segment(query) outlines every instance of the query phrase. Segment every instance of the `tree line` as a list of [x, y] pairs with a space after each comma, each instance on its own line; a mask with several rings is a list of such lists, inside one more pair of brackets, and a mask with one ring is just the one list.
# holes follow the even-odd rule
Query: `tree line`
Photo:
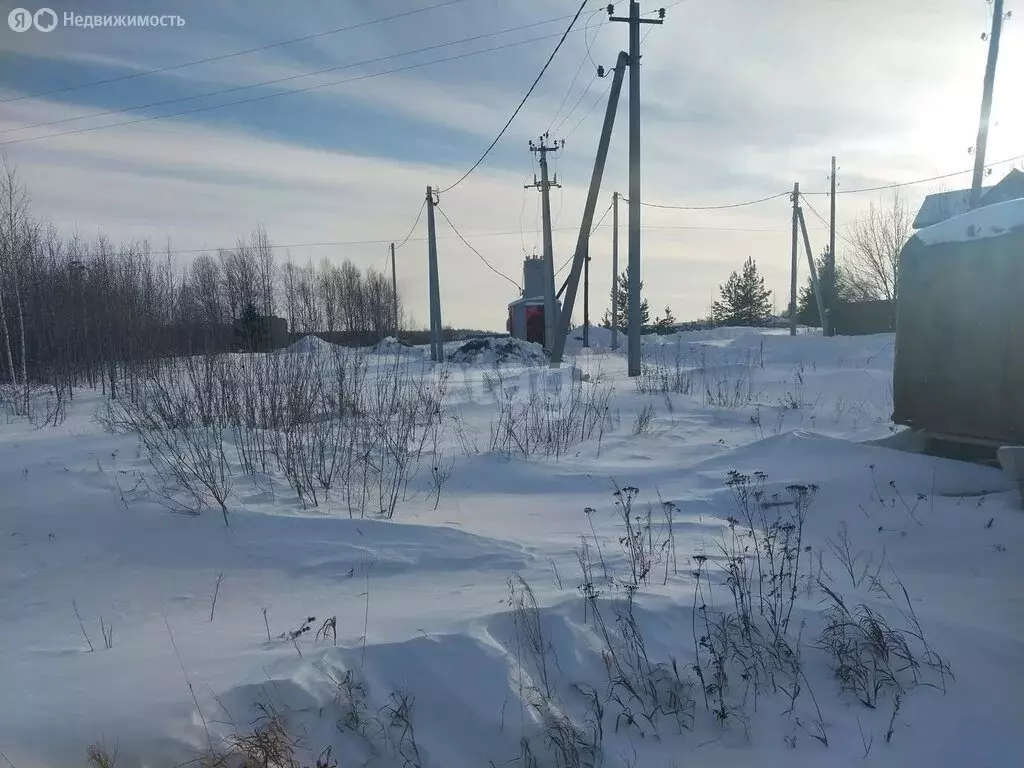
[[[840, 235], [845, 250], [832, 269], [827, 249], [815, 260], [821, 291], [836, 304], [869, 301], [895, 301], [898, 294], [898, 270], [900, 252], [912, 234], [913, 215], [897, 190], [889, 203], [871, 204], [865, 217], [855, 222], [848, 234]], [[753, 257], [749, 257], [740, 269], [732, 272], [726, 282], [719, 286], [719, 299], [713, 302], [709, 317], [697, 323], [712, 326], [765, 326], [772, 322], [774, 311], [771, 295]], [[799, 324], [821, 327], [813, 283], [809, 275], [798, 294], [797, 317]], [[618, 329], [625, 331], [628, 326], [628, 274], [619, 275], [609, 301], [617, 306]], [[651, 324], [648, 301], [641, 299], [641, 323], [646, 332], [669, 328], [677, 323], [670, 307]], [[612, 328], [610, 308], [601, 322], [602, 327]], [[783, 316], [789, 316], [788, 301]]]
[[232, 247], [198, 255], [188, 264], [179, 263], [170, 251], [157, 253], [145, 240], [116, 245], [101, 235], [91, 242], [79, 236], [62, 236], [52, 223], [33, 215], [29, 194], [12, 167], [4, 162], [0, 185], [0, 384], [27, 400], [32, 385], [47, 383], [70, 394], [72, 386], [102, 387], [116, 397], [120, 380], [131, 367], [152, 364], [167, 356], [238, 349], [241, 327], [257, 318], [284, 317], [290, 333], [339, 332], [386, 335], [405, 327], [404, 314], [390, 277], [372, 268], [361, 270], [350, 261], [297, 264], [276, 259], [274, 247], [262, 225]]

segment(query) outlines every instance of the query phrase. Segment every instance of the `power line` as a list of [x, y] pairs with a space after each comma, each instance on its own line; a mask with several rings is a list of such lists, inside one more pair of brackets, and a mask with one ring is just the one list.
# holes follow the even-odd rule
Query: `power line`
[[585, 6], [589, 0], [583, 0], [561, 38], [527, 92], [499, 133], [476, 162], [454, 183], [440, 192], [440, 194], [447, 193], [460, 184], [480, 166], [505, 133], [530, 97], [578, 19]]
[[504, 44], [433, 60], [330, 82], [305, 87], [279, 93], [267, 94], [220, 104], [206, 106], [159, 115], [150, 116], [98, 126], [93, 126], [62, 132], [11, 140], [0, 143], [0, 146], [5, 146], [82, 133], [147, 122], [249, 103], [311, 91], [411, 70], [423, 67], [457, 60], [553, 38], [558, 35], [546, 35], [520, 41]]
[[522, 287], [512, 279], [497, 269], [473, 246], [464, 238], [441, 207], [435, 203], [435, 208], [443, 217], [458, 237], [468, 248], [474, 252], [477, 256], [491, 271], [500, 276], [515, 286], [518, 290], [522, 291]]
[[[690, 225], [655, 225], [643, 224], [642, 230], [671, 230], [765, 234], [790, 234], [791, 229], [741, 228], [717, 227]], [[390, 238], [374, 239], [302, 242], [267, 245], [271, 250], [331, 247], [386, 245], [396, 241]], [[175, 255], [200, 254], [233, 249], [235, 244], [183, 249], [162, 249], [160, 253]], [[475, 238], [521, 236], [519, 231], [488, 231], [470, 233]], [[551, 230], [561, 232], [577, 232], [577, 227], [558, 227]], [[413, 237], [409, 236], [402, 244], [410, 242], [425, 242], [427, 237]], [[437, 235], [437, 240], [458, 239], [458, 235]], [[611, 227], [611, 224], [600, 223], [592, 229], [592, 233], [598, 229]], [[821, 231], [828, 227], [811, 227], [810, 231]], [[81, 258], [88, 258], [101, 254], [83, 254]], [[845, 226], [858, 222], [847, 222], [838, 226]], [[114, 253], [128, 253], [122, 250]], [[396, 243], [396, 250], [401, 246]], [[602, 219], [607, 216], [607, 210]]]
[[[881, 191], [946, 179], [973, 172], [974, 168], [963, 170], [906, 182], [852, 189], [845, 189], [837, 190], [836, 195]], [[1024, 153], [1013, 157], [987, 163], [985, 167], [989, 169], [994, 166], [1016, 161], [1024, 158]], [[802, 196], [809, 195], [829, 195], [829, 191], [800, 193]]]
[[278, 78], [186, 96], [172, 98], [128, 107], [107, 110], [33, 124], [0, 130], [0, 134], [70, 123], [93, 118], [121, 114], [204, 98], [220, 96], [245, 90], [290, 82], [296, 80], [339, 71], [369, 64], [373, 64], [499, 36], [551, 23], [565, 17], [522, 25], [402, 52], [396, 53]]
[[610, 89], [611, 85], [611, 81], [609, 81], [602, 92], [598, 97], [591, 105], [583, 116], [569, 132], [565, 134], [565, 138], [567, 139], [573, 135], [589, 117], [597, 106], [602, 102]]
[[[579, 106], [582, 101], [587, 95], [598, 77], [597, 73], [595, 72], [590, 81], [584, 89], [572, 107], [561, 120], [555, 128], [553, 132], [557, 134], [561, 132], [561, 129], [567, 120], [569, 119]], [[550, 127], [548, 132], [551, 132]]]
[[443, 2], [363, 22], [239, 51], [232, 52], [163, 67], [46, 91], [32, 93], [4, 99], [0, 99], [0, 103], [5, 103], [47, 96], [154, 75], [262, 51], [373, 25], [437, 9], [465, 1], [466, 0], [445, 0]]
[[[640, 205], [652, 208], [676, 210], [719, 210], [730, 209], [749, 206], [758, 204], [786, 196], [791, 194], [791, 192], [781, 192], [776, 194], [753, 200], [728, 204], [704, 206], [683, 206], [653, 203], [641, 200]], [[628, 198], [622, 197], [623, 200], [628, 203]]]
[[426, 200], [425, 198], [421, 205], [419, 211], [413, 224], [406, 236], [400, 243], [395, 246], [396, 251], [406, 244], [409, 241], [419, 222], [426, 205]]
[[[565, 106], [586, 61], [590, 56], [590, 47], [588, 37], [586, 30], [595, 15], [600, 13], [605, 9], [599, 9], [592, 12], [585, 22], [584, 30], [585, 50], [584, 56], [582, 57], [566, 92], [547, 129], [548, 133], [552, 132], [552, 128]], [[597, 25], [599, 29], [604, 22], [603, 18], [601, 24]], [[556, 134], [559, 129], [555, 129]]]
[[[811, 212], [824, 224], [827, 230], [829, 227], [829, 223], [802, 194], [800, 196]], [[857, 246], [855, 244], [851, 239], [837, 231], [837, 235], [849, 245], [855, 247]], [[848, 222], [847, 225], [859, 223], [855, 221], [853, 222]]]
[[[641, 205], [646, 207], [671, 210], [702, 211], [731, 209], [755, 205], [779, 198], [792, 195], [791, 190], [756, 199], [728, 204], [704, 206], [687, 206], [664, 204], [641, 201]], [[837, 190], [836, 194], [849, 194], [881, 191], [935, 181], [953, 177], [973, 172], [973, 168], [905, 182], [851, 189]], [[988, 163], [986, 167], [990, 167], [1016, 161], [1024, 158], [1023, 154]], [[830, 195], [829, 190], [819, 192], [801, 192], [802, 197], [809, 195]], [[623, 197], [624, 202], [628, 202], [627, 198]]]
[[[609, 203], [607, 208], [604, 209], [604, 212], [591, 229], [590, 232], [592, 234], [597, 231], [598, 227], [600, 227], [602, 222], [608, 214], [611, 209], [611, 204]], [[573, 258], [576, 254], [572, 254], [572, 256], [569, 256], [555, 272], [555, 276], [558, 276]]]

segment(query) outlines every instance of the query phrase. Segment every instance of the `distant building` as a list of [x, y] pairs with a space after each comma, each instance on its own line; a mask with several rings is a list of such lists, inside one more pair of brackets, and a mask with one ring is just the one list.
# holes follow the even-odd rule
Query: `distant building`
[[274, 316], [250, 315], [233, 322], [233, 345], [235, 349], [244, 351], [263, 352], [283, 348], [289, 344], [288, 319]]
[[[911, 226], [916, 230], [928, 227], [967, 212], [970, 208], [971, 189], [957, 190], [930, 194], [924, 200]], [[981, 188], [981, 196], [977, 208], [1008, 200], [1024, 197], [1024, 173], [1014, 168], [997, 185]]]
[[[523, 292], [522, 297], [508, 304], [507, 332], [513, 337], [544, 345], [545, 339], [545, 287], [544, 260], [539, 257], [529, 257], [524, 260], [523, 269]], [[556, 300], [556, 318], [561, 305]]]

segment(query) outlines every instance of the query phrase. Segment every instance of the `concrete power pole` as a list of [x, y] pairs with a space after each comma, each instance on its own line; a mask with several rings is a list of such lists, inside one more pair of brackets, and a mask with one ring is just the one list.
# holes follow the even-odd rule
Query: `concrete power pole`
[[442, 326], [440, 300], [434, 207], [436, 202], [432, 188], [428, 185], [426, 193], [428, 234], [428, 254], [430, 317], [431, 361], [443, 362], [444, 356], [442, 334]]
[[980, 121], [975, 151], [975, 165], [969, 207], [974, 208], [979, 201], [983, 182], [988, 133], [995, 73], [1002, 24], [1004, 17], [1003, 0], [994, 0], [992, 30], [989, 39], [989, 47], [987, 63], [983, 86], [983, 94]]
[[396, 261], [395, 260], [395, 245], [392, 241], [390, 245], [390, 252], [392, 275], [393, 301], [393, 331], [397, 337], [399, 321], [398, 296], [397, 289]]
[[616, 190], [613, 194], [613, 232], [612, 255], [612, 288], [611, 298], [612, 336], [611, 349], [617, 350], [619, 346], [618, 339], [618, 314], [617, 291], [618, 267], [618, 239], [619, 223], [618, 206], [619, 194]]
[[609, 14], [610, 21], [629, 23], [629, 66], [630, 70], [629, 91], [629, 204], [628, 273], [629, 289], [627, 317], [628, 325], [628, 376], [634, 377], [640, 376], [641, 360], [641, 305], [640, 294], [641, 272], [641, 191], [640, 116], [640, 24], [663, 24], [664, 9], [659, 9], [659, 19], [641, 19], [638, 0], [630, 0], [629, 17], [616, 17]]
[[831, 162], [830, 189], [830, 229], [825, 290], [827, 294], [824, 298], [825, 315], [820, 318], [822, 322], [823, 333], [826, 337], [832, 334], [831, 322], [832, 318], [832, 310], [837, 300], [836, 255], [836, 197], [837, 175], [836, 157], [832, 155]]
[[589, 241], [588, 244], [583, 267], [584, 271], [584, 313], [583, 348], [589, 348], [589, 327], [590, 323], [589, 310], [589, 265], [590, 261], [589, 250]]
[[790, 335], [795, 336], [797, 332], [797, 286], [799, 219], [799, 183], [795, 183], [792, 195], [793, 206], [792, 213], [792, 240], [791, 263], [791, 278], [789, 312], [790, 316]]
[[539, 139], [539, 143], [529, 142], [530, 151], [540, 153], [541, 180], [534, 177], [534, 183], [526, 186], [526, 188], [539, 188], [542, 196], [542, 215], [545, 280], [545, 349], [550, 353], [555, 347], [555, 329], [557, 325], [557, 316], [554, 259], [552, 242], [550, 200], [549, 192], [552, 187], [558, 187], [557, 174], [553, 180], [549, 180], [547, 153], [555, 151], [564, 146], [564, 141], [560, 142], [556, 139], [552, 145], [547, 145], [548, 134], [544, 133]]

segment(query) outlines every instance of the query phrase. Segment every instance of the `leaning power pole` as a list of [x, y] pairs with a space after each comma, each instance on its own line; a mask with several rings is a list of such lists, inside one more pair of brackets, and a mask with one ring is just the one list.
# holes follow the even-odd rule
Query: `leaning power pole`
[[619, 222], [618, 207], [619, 193], [615, 191], [612, 198], [613, 212], [613, 232], [612, 255], [612, 281], [611, 296], [612, 336], [611, 349], [618, 350], [618, 304], [617, 297], [618, 261], [618, 240]]
[[616, 60], [612, 82], [609, 92], [607, 105], [580, 227], [569, 273], [564, 286], [565, 296], [563, 308], [560, 316], [556, 342], [552, 355], [552, 364], [558, 365], [561, 361], [569, 331], [575, 299], [584, 265], [584, 258], [588, 256], [588, 244], [593, 228], [593, 220], [610, 143], [619, 97], [629, 55], [621, 51]]
[[1004, 19], [1003, 0], [994, 0], [992, 30], [989, 39], [989, 47], [987, 63], [983, 86], [983, 94], [980, 121], [975, 151], [975, 165], [969, 207], [974, 208], [979, 202], [984, 173], [987, 142], [996, 64], [1003, 20]]
[[556, 174], [553, 180], [549, 180], [547, 154], [564, 147], [564, 140], [560, 142], [556, 139], [552, 145], [547, 145], [548, 133], [543, 133], [537, 145], [531, 140], [529, 144], [530, 151], [538, 153], [540, 158], [541, 177], [539, 181], [535, 174], [533, 183], [525, 186], [525, 188], [539, 188], [542, 196], [542, 216], [545, 280], [545, 348], [549, 353], [554, 349], [557, 308], [556, 299], [554, 260], [552, 240], [550, 201], [550, 188], [560, 187]]
[[799, 182], [794, 184], [792, 196], [793, 207], [792, 212], [792, 240], [791, 263], [791, 278], [789, 312], [790, 316], [790, 335], [795, 336], [797, 332], [797, 286], [799, 219]]
[[443, 352], [442, 327], [439, 288], [438, 265], [436, 239], [434, 207], [437, 203], [432, 188], [428, 185], [426, 194], [428, 234], [429, 307], [430, 317], [431, 361], [443, 362], [444, 356]]
[[635, 377], [640, 376], [641, 358], [641, 305], [640, 294], [641, 272], [641, 186], [640, 123], [640, 24], [663, 24], [665, 9], [659, 9], [657, 19], [641, 19], [639, 0], [630, 0], [629, 17], [614, 17], [614, 6], [608, 5], [610, 21], [629, 23], [629, 43], [628, 62], [630, 71], [629, 90], [629, 205], [628, 272], [629, 290], [627, 315], [628, 327], [628, 376]]

